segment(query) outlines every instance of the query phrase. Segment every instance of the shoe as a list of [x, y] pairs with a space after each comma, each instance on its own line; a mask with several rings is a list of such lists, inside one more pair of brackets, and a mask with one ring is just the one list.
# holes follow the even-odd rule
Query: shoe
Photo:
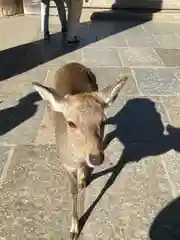
[[74, 40], [68, 40], [68, 45], [77, 44], [81, 41], [76, 37], [78, 36], [75, 36]]

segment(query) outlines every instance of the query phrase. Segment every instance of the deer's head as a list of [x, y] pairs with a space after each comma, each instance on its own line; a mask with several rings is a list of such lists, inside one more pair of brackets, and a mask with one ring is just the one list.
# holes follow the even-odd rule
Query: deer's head
[[74, 94], [76, 95], [69, 95], [61, 96], [57, 93], [55, 89], [47, 87], [38, 83], [33, 83], [35, 90], [39, 93], [42, 98], [50, 103], [51, 107], [55, 112], [59, 112], [63, 113], [67, 123], [68, 131], [73, 132], [79, 136], [83, 140], [83, 144], [82, 148], [86, 157], [86, 162], [90, 167], [94, 167], [101, 164], [104, 159], [103, 139], [104, 131], [104, 125], [106, 118], [104, 110], [114, 102], [127, 79], [127, 77], [123, 77], [114, 84], [110, 85], [106, 87], [102, 90], [97, 92]]

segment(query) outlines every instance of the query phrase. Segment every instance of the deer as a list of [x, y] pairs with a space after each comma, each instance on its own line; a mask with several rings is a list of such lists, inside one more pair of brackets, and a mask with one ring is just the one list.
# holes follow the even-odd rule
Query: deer
[[105, 110], [108, 107], [114, 102], [123, 86], [129, 77], [123, 76], [116, 82], [107, 86], [101, 90], [98, 89], [95, 76], [91, 69], [79, 63], [73, 62], [64, 65], [55, 72], [52, 87], [46, 86], [37, 82], [32, 83], [35, 90], [37, 91], [41, 98], [49, 104], [50, 108], [54, 115], [53, 121], [55, 132], [57, 154], [61, 161], [70, 182], [70, 193], [72, 196], [72, 223], [70, 229], [70, 235], [71, 239], [77, 239], [79, 232], [79, 223], [77, 205], [78, 207], [78, 191], [86, 189], [89, 170], [93, 170], [97, 166], [101, 165], [104, 161], [105, 156], [103, 146], [104, 130], [107, 117]]

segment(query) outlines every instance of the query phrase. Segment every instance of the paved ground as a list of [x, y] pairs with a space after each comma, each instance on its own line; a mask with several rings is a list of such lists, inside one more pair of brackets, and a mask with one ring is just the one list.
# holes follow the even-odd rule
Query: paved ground
[[114, 23], [101, 22], [95, 23], [85, 22], [81, 24], [82, 41], [79, 49], [67, 48], [58, 32], [60, 28], [56, 19], [52, 18], [50, 23], [52, 36], [51, 42], [44, 44], [40, 30], [40, 20], [36, 17], [16, 17], [0, 20], [0, 109], [0, 150], [1, 156], [0, 163], [1, 183], [0, 196], [0, 240], [7, 240], [58, 240], [68, 240], [68, 230], [70, 222], [70, 214], [69, 209], [71, 205], [68, 192], [68, 182], [60, 163], [56, 159], [53, 130], [49, 125], [50, 120], [44, 104], [33, 90], [31, 85], [32, 81], [46, 82], [51, 81], [54, 71], [64, 63], [74, 61], [80, 62], [92, 67], [98, 82], [101, 87], [116, 80], [121, 73], [129, 75], [129, 81], [123, 90], [120, 97], [108, 111], [111, 120], [106, 130], [110, 142], [106, 151], [110, 161], [96, 171], [102, 174], [94, 174], [94, 180], [86, 192], [84, 206], [85, 213], [81, 219], [81, 223], [86, 222], [82, 231], [81, 239], [91, 240], [180, 240], [180, 198], [178, 198], [180, 191], [180, 128], [180, 73], [180, 29], [179, 24], [146, 22], [142, 24], [133, 22], [126, 23], [122, 22]]

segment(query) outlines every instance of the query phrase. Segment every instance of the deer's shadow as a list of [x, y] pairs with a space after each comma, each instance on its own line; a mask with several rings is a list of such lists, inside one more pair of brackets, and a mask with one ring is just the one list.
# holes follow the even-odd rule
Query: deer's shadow
[[[123, 152], [116, 165], [97, 173], [92, 174], [91, 178], [89, 182], [90, 183], [101, 176], [106, 174], [111, 173], [111, 174], [105, 185], [96, 199], [80, 219], [81, 231], [85, 224], [96, 205], [104, 194], [108, 189], [114, 182], [119, 174], [126, 164], [132, 162], [136, 162], [147, 156], [156, 156], [164, 153], [172, 149], [173, 149], [179, 152], [180, 150], [180, 143], [177, 141], [180, 140], [180, 129], [177, 129], [170, 125], [165, 129], [160, 113], [157, 111], [155, 103], [149, 99], [145, 98], [136, 98], [128, 101], [125, 105], [115, 116], [111, 117], [107, 120], [106, 124], [112, 124], [116, 126], [115, 130], [109, 133], [105, 138], [104, 143], [106, 148], [111, 141], [116, 137], [124, 146]], [[165, 130], [168, 132], [165, 134]]]

